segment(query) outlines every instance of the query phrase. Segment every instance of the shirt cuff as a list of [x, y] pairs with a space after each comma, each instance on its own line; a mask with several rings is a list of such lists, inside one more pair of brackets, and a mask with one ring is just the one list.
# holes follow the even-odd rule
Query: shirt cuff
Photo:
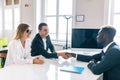
[[77, 60], [78, 55], [77, 53], [75, 57], [76, 59]]

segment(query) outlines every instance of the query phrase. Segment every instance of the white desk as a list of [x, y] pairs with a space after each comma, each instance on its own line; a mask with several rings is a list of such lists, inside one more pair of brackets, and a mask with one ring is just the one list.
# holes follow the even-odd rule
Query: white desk
[[83, 72], [82, 73], [82, 74], [71, 73], [69, 72], [60, 71], [60, 68], [57, 66], [60, 66], [60, 64], [58, 64], [57, 60], [45, 59], [45, 63], [42, 65], [31, 64], [21, 65], [13, 65], [5, 67], [1, 69], [0, 70], [0, 80], [96, 80], [98, 79], [100, 75], [95, 75], [87, 68], [87, 64], [89, 63], [82, 62], [78, 62], [78, 61], [74, 63], [74, 65], [79, 66], [81, 66], [85, 68]]

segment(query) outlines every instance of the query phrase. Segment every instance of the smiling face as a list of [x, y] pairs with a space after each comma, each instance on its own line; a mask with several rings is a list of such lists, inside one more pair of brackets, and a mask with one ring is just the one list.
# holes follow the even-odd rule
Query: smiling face
[[40, 36], [43, 38], [47, 36], [49, 31], [48, 28], [48, 26], [42, 26], [42, 27], [39, 31]]

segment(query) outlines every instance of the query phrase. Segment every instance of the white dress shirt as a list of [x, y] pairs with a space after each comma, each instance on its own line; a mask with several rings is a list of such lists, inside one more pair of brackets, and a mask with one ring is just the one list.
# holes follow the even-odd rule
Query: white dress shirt
[[47, 46], [46, 42], [46, 38], [41, 39], [43, 40], [44, 47], [45, 51]]
[[13, 64], [20, 64], [33, 63], [33, 58], [31, 56], [31, 52], [30, 54], [31, 48], [30, 49], [31, 44], [31, 40], [27, 39], [25, 43], [25, 47], [24, 49], [21, 43], [20, 39], [18, 40], [13, 40], [9, 43], [8, 47], [8, 51], [6, 59], [5, 66]]

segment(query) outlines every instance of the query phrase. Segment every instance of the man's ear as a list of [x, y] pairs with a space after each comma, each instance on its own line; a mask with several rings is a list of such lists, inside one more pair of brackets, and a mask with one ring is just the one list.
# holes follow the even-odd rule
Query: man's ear
[[104, 34], [103, 37], [106, 41], [106, 38], [108, 40], [109, 39], [109, 35], [108, 34]]
[[38, 31], [39, 32], [40, 32], [39, 28]]

